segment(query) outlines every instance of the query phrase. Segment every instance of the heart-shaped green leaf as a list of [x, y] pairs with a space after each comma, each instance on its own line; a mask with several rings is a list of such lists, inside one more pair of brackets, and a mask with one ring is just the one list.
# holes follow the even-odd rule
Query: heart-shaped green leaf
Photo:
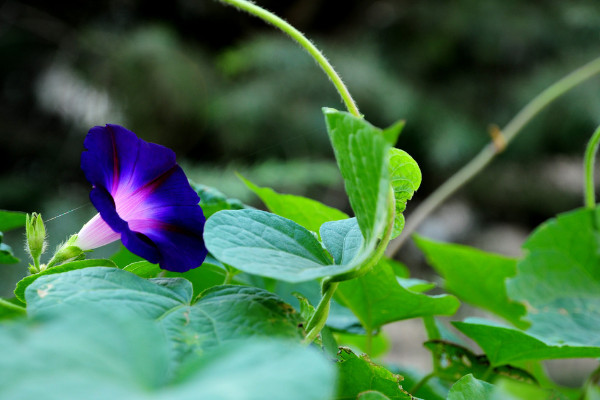
[[334, 265], [314, 235], [303, 227], [292, 221], [270, 213], [258, 210], [220, 211], [206, 222], [204, 238], [209, 251], [219, 260], [245, 272], [291, 282], [301, 282], [345, 272], [352, 268], [352, 265]]

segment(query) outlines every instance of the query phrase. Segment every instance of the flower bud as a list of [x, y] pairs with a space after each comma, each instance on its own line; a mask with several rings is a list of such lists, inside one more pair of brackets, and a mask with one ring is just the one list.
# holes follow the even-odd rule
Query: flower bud
[[41, 214], [35, 213], [27, 214], [26, 219], [26, 231], [27, 249], [34, 263], [35, 267], [39, 267], [39, 261], [41, 256], [45, 250], [46, 246], [46, 233]]

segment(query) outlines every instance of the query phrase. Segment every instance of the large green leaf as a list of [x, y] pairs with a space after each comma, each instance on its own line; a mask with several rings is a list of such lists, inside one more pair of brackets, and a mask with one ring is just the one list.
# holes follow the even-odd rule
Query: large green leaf
[[0, 210], [0, 231], [6, 231], [25, 226], [26, 220], [26, 213], [13, 211]]
[[20, 400], [53, 400], [76, 399], [96, 400], [115, 399], [140, 400], [191, 400], [195, 399], [232, 400], [286, 399], [293, 400], [323, 400], [331, 398], [335, 386], [333, 365], [311, 349], [275, 340], [227, 343], [201, 356], [190, 358], [186, 364], [176, 370], [169, 370], [170, 360], [169, 344], [160, 326], [152, 321], [133, 316], [118, 309], [107, 310], [103, 313], [90, 311], [97, 309], [84, 309], [54, 320], [38, 322], [33, 326], [22, 324], [0, 326], [0, 345], [4, 354], [0, 359], [0, 398]]
[[25, 291], [29, 285], [31, 285], [34, 281], [43, 276], [62, 273], [73, 270], [94, 267], [110, 267], [117, 268], [113, 261], [106, 259], [91, 259], [89, 260], [82, 260], [65, 263], [45, 270], [39, 273], [28, 276], [18, 282], [14, 291], [15, 297], [22, 302], [26, 302], [25, 295]]
[[453, 322], [454, 326], [477, 343], [483, 350], [493, 366], [507, 364], [518, 361], [569, 358], [600, 357], [600, 347], [594, 347], [552, 343], [539, 337], [535, 337], [520, 330], [477, 318], [468, 318], [463, 322]]
[[338, 221], [326, 222], [320, 228], [320, 236], [325, 247], [333, 257], [336, 264], [348, 264], [353, 261], [356, 256], [362, 248], [364, 240], [356, 219], [357, 218], [351, 218]]
[[494, 390], [494, 386], [484, 381], [476, 379], [471, 373], [463, 377], [454, 384], [449, 391], [447, 400], [489, 400]]
[[354, 265], [334, 265], [328, 255], [313, 234], [295, 222], [267, 212], [256, 210], [239, 210], [235, 211], [220, 211], [206, 222], [204, 238], [209, 251], [219, 260], [245, 272], [289, 282], [300, 282], [342, 273], [352, 269]]
[[29, 315], [46, 314], [90, 307], [101, 307], [108, 310], [117, 309], [159, 322], [169, 337], [173, 352], [179, 360], [188, 355], [214, 347], [218, 344], [233, 341], [252, 336], [274, 336], [299, 339], [301, 335], [298, 326], [299, 319], [293, 308], [279, 299], [276, 295], [261, 289], [242, 286], [220, 286], [208, 289], [198, 301], [192, 305], [192, 284], [186, 280], [179, 278], [164, 278], [145, 280], [131, 273], [117, 269], [99, 267], [76, 270], [60, 274], [42, 276], [27, 288], [26, 295]]
[[299, 196], [287, 194], [279, 194], [270, 188], [258, 186], [241, 176], [239, 177], [246, 185], [251, 190], [260, 198], [271, 212], [293, 221], [311, 231], [318, 232], [321, 225], [326, 222], [349, 218], [347, 214], [334, 208], [327, 206], [315, 200]]
[[325, 108], [324, 112], [328, 131], [338, 165], [345, 183], [345, 188], [359, 225], [369, 247], [383, 232], [387, 223], [388, 209], [388, 198], [390, 189], [389, 162], [388, 152], [391, 147], [380, 129], [373, 126], [363, 119], [347, 113]]
[[418, 246], [425, 254], [428, 261], [445, 280], [444, 287], [464, 301], [492, 312], [504, 318], [518, 327], [524, 328], [529, 325], [520, 319], [525, 313], [525, 307], [520, 303], [510, 300], [507, 295], [505, 280], [516, 274], [516, 260], [499, 255], [488, 253], [466, 246], [436, 242], [417, 236], [415, 240]]
[[339, 374], [337, 384], [337, 393], [335, 399], [340, 400], [355, 400], [359, 394], [366, 391], [377, 391], [393, 400], [411, 400], [412, 396], [401, 387], [400, 383], [403, 377], [393, 373], [381, 366], [375, 364], [365, 355], [359, 357], [350, 350], [346, 348], [340, 348], [338, 364]]
[[430, 296], [408, 290], [401, 286], [389, 264], [384, 262], [377, 265], [368, 273], [358, 278], [340, 283], [335, 295], [338, 302], [352, 310], [367, 330], [376, 329], [385, 324], [396, 321], [412, 318], [433, 315], [451, 315], [455, 313], [460, 304], [456, 298], [448, 295]]
[[185, 387], [179, 390], [187, 395], [186, 399], [237, 400], [255, 400], [274, 399], [297, 400], [327, 400], [332, 398], [335, 387], [335, 374], [334, 365], [322, 355], [310, 348], [305, 348], [296, 344], [284, 343], [271, 339], [267, 341], [253, 341], [220, 347], [218, 352], [199, 359], [186, 365], [181, 374], [184, 384], [194, 382], [193, 388]]
[[421, 172], [415, 160], [407, 153], [401, 150], [392, 147], [389, 151], [389, 172], [396, 203], [396, 211], [392, 238], [397, 237], [402, 231], [404, 227], [404, 217], [402, 213], [406, 210], [407, 201], [411, 199], [415, 191], [419, 188], [422, 178]]
[[524, 244], [525, 256], [517, 263], [517, 275], [507, 282], [508, 293], [510, 297], [527, 304], [528, 312], [527, 316], [533, 325], [527, 332], [552, 344], [600, 347], [600, 280], [599, 211], [593, 210], [581, 209], [560, 215], [540, 226]]

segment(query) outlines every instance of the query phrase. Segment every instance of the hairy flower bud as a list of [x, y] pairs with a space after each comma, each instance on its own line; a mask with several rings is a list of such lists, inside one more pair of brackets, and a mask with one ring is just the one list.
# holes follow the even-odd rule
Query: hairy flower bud
[[45, 250], [46, 246], [46, 233], [44, 224], [41, 215], [35, 212], [31, 214], [27, 214], [26, 219], [26, 231], [27, 249], [34, 263], [35, 267], [39, 269], [39, 261], [41, 256]]

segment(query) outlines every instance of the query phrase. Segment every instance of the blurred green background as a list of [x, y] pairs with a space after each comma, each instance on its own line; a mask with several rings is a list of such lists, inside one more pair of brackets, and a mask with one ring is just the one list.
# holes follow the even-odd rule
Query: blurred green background
[[[321, 107], [343, 108], [340, 98], [311, 58], [287, 37], [258, 20], [212, 0], [183, 0], [159, 3], [136, 0], [45, 2], [3, 1], [0, 10], [0, 209], [43, 212], [45, 220], [81, 206], [78, 210], [48, 222], [51, 246], [75, 232], [95, 212], [87, 199], [89, 186], [79, 168], [83, 139], [91, 125], [121, 123], [145, 139], [173, 148], [191, 180], [214, 186], [229, 195], [257, 204], [234, 175], [236, 170], [260, 185], [271, 185], [280, 191], [307, 195], [349, 211], [325, 130]], [[504, 125], [527, 101], [562, 76], [600, 54], [600, 8], [597, 1], [538, 0], [533, 2], [486, 0], [433, 1], [349, 0], [342, 3], [311, 0], [284, 1], [262, 0], [258, 3], [276, 12], [312, 38], [337, 68], [367, 119], [382, 128], [402, 118], [408, 122], [397, 146], [411, 153], [423, 169], [424, 183], [407, 212], [489, 142], [488, 125]], [[600, 121], [600, 79], [596, 78], [573, 90], [541, 114], [496, 162], [449, 203], [449, 211], [424, 227], [426, 233], [449, 240], [468, 241], [486, 227], [507, 227], [518, 237], [552, 215], [582, 205], [580, 161], [586, 141]], [[0, 294], [7, 295], [17, 279], [25, 273], [24, 262], [19, 266], [1, 266]], [[5, 241], [19, 251], [24, 234], [19, 231], [6, 235]]]

